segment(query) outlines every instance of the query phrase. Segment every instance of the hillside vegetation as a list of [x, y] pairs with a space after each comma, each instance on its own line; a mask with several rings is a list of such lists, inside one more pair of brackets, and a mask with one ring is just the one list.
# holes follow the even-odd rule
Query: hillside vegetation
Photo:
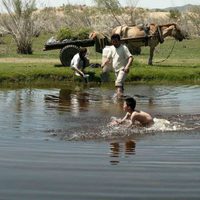
[[[129, 74], [127, 81], [147, 82], [172, 83], [176, 82], [183, 83], [191, 83], [200, 84], [200, 56], [199, 52], [200, 46], [200, 38], [198, 39], [183, 40], [182, 42], [177, 42], [173, 51], [169, 58], [165, 60], [170, 52], [174, 42], [173, 38], [167, 40], [157, 48], [154, 59], [155, 63], [153, 66], [146, 65], [149, 54], [149, 47], [143, 47], [141, 55], [134, 56], [134, 61]], [[34, 41], [33, 50], [33, 55], [25, 55], [17, 54], [15, 50], [16, 46], [12, 41], [11, 37], [7, 36], [4, 44], [0, 45], [0, 83], [12, 83], [16, 84], [21, 83], [31, 84], [35, 82], [47, 81], [51, 83], [55, 81], [63, 82], [65, 83], [69, 81], [82, 81], [73, 76], [73, 71], [68, 67], [63, 67], [60, 62], [59, 57], [59, 50], [43, 51], [44, 42], [52, 35], [50, 34], [39, 35]], [[100, 82], [101, 69], [88, 67], [86, 71], [90, 74], [90, 82]], [[95, 52], [94, 47], [89, 47], [89, 58], [92, 63], [101, 63], [101, 54]], [[110, 80], [114, 82], [114, 74], [111, 74]]]
[[[80, 6], [64, 5], [59, 8], [46, 8], [42, 10], [35, 9], [29, 10], [18, 10], [18, 16], [22, 18], [9, 18], [9, 13], [5, 13], [1, 14], [0, 23], [0, 29], [2, 32], [0, 40], [0, 83], [9, 82], [16, 83], [22, 82], [27, 83], [44, 80], [53, 81], [73, 81], [75, 78], [71, 69], [67, 67], [63, 67], [60, 63], [59, 56], [59, 50], [43, 51], [44, 45], [49, 38], [53, 36], [57, 36], [60, 30], [81, 30], [86, 29], [100, 31], [109, 33], [112, 28], [120, 24], [132, 24], [147, 23], [151, 22], [159, 24], [164, 24], [174, 21], [180, 24], [181, 28], [185, 28], [190, 34], [190, 40], [184, 40], [176, 44], [171, 54], [170, 54], [174, 41], [173, 39], [168, 39], [162, 44], [157, 47], [154, 58], [154, 66], [147, 66], [147, 61], [149, 53], [149, 47], [143, 47], [141, 55], [134, 57], [134, 61], [128, 77], [128, 81], [137, 81], [141, 82], [146, 81], [155, 82], [153, 81], [164, 82], [185, 82], [200, 83], [200, 56], [199, 52], [200, 46], [200, 31], [199, 24], [200, 14], [198, 5], [190, 8], [190, 12], [181, 12], [175, 9], [168, 12], [161, 10], [151, 10], [133, 7], [117, 7], [113, 10], [103, 7], [94, 7]], [[19, 26], [23, 21], [26, 26], [26, 12], [28, 12], [28, 19], [31, 38], [29, 45], [30, 52], [19, 53], [19, 46], [16, 40], [17, 37], [13, 38], [14, 32], [5, 31], [7, 27], [2, 22], [8, 23], [9, 27], [14, 23]], [[100, 82], [100, 78], [101, 68], [89, 68], [87, 70], [90, 75], [90, 81], [96, 82]], [[101, 63], [101, 54], [95, 52], [94, 47], [89, 47], [89, 56], [92, 63]], [[115, 80], [112, 73], [111, 81]], [[22, 0], [13, 0], [13, 2], [18, 2]], [[17, 34], [21, 34], [20, 30]], [[33, 25], [34, 29], [30, 28]]]

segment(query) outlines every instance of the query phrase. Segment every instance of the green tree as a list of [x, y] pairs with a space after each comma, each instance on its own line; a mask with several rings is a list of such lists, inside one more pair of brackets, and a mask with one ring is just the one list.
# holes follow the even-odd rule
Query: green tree
[[174, 21], [175, 20], [176, 21], [180, 20], [181, 16], [181, 12], [177, 9], [173, 9], [169, 11], [169, 18], [173, 20]]
[[4, 14], [1, 18], [0, 23], [3, 28], [4, 32], [11, 34], [17, 46], [17, 52], [21, 54], [32, 54], [32, 46], [33, 36], [35, 36], [36, 32], [34, 24], [33, 15], [34, 10], [35, 11], [36, 7], [35, 0], [2, 0], [2, 2], [7, 14]]

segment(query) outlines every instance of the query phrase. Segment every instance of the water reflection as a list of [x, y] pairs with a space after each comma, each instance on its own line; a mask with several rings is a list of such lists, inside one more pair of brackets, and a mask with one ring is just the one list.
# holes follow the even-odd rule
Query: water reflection
[[[149, 134], [157, 132], [170, 131], [178, 131], [188, 129], [187, 121], [190, 116], [185, 121], [185, 113], [178, 121], [177, 114], [173, 115], [173, 113], [179, 113], [180, 109], [179, 104], [174, 95], [175, 91], [170, 87], [165, 90], [157, 87], [147, 87], [141, 86], [139, 87], [131, 88], [129, 95], [135, 96], [137, 100], [137, 107], [150, 113], [157, 120], [153, 127], [147, 128], [135, 127], [134, 129], [128, 130], [122, 127], [107, 127], [110, 121], [113, 116], [119, 118], [124, 115], [123, 106], [123, 99], [114, 99], [112, 91], [99, 88], [87, 88], [83, 90], [61, 89], [57, 93], [56, 95], [45, 95], [46, 106], [51, 108], [51, 110], [55, 117], [59, 117], [59, 120], [54, 120], [54, 126], [53, 128], [47, 131], [52, 135], [55, 135], [65, 140], [72, 140], [111, 139], [119, 139], [131, 137], [136, 135]], [[194, 126], [194, 121], [190, 126]], [[117, 151], [117, 146], [114, 147]], [[59, 126], [59, 129], [55, 128]], [[128, 154], [127, 150], [125, 154]], [[167, 98], [169, 102], [166, 101]], [[56, 122], [57, 126], [55, 126]]]
[[84, 110], [86, 112], [89, 105], [89, 94], [85, 92], [76, 91], [75, 93], [70, 90], [65, 89], [61, 89], [59, 93], [60, 105], [64, 105], [65, 106], [69, 104], [70, 106], [70, 110], [73, 116], [79, 116], [79, 113]]
[[47, 102], [51, 102], [58, 103], [59, 106], [57, 108], [60, 110], [65, 110], [65, 109], [70, 111], [72, 115], [76, 117], [79, 116], [80, 112], [83, 111], [87, 111], [89, 104], [90, 95], [86, 92], [76, 91], [68, 89], [62, 89], [59, 91], [59, 95], [53, 95], [49, 94], [45, 95], [45, 101]]
[[45, 94], [44, 98], [45, 100], [46, 105], [50, 108], [57, 108], [57, 110], [62, 111], [69, 111], [71, 115], [75, 117], [79, 117], [83, 110], [84, 111], [92, 111], [97, 113], [95, 114], [99, 114], [95, 111], [97, 110], [102, 113], [106, 114], [110, 114], [112, 112], [116, 113], [123, 112], [123, 99], [120, 99], [114, 98], [112, 93], [106, 95], [96, 88], [95, 89], [81, 90], [61, 89], [58, 94]]
[[135, 154], [136, 142], [133, 140], [128, 140], [123, 143], [119, 142], [111, 142], [110, 145], [110, 156], [111, 160], [110, 161], [111, 165], [117, 165], [120, 161], [120, 157], [122, 157], [124, 153], [126, 157], [130, 157], [130, 156]]

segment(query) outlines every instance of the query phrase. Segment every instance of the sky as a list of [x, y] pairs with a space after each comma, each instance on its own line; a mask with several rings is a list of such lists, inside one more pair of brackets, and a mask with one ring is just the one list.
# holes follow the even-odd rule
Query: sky
[[[200, 0], [119, 0], [119, 1], [122, 6], [125, 5], [131, 5], [139, 7], [147, 8], [151, 9], [152, 8], [164, 8], [171, 7], [182, 6], [187, 4], [200, 5]], [[68, 4], [68, 2], [71, 4], [79, 4], [94, 5], [93, 2], [95, 1], [91, 0], [36, 0], [37, 4], [37, 7], [54, 7], [61, 6], [64, 4]]]

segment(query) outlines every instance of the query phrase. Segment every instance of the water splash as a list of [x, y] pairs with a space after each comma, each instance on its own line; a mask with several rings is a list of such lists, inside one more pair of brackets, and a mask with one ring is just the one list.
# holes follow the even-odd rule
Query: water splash
[[200, 129], [199, 118], [200, 120], [200, 115], [191, 116], [185, 115], [186, 116], [182, 115], [181, 116], [175, 115], [177, 116], [171, 116], [167, 118], [169, 119], [158, 118], [154, 118], [154, 124], [150, 127], [143, 127], [136, 125], [132, 126], [131, 128], [127, 128], [126, 125], [116, 125], [111, 124], [112, 120], [117, 119], [113, 116], [109, 122], [110, 123], [103, 123], [106, 125], [100, 125], [96, 127], [89, 127], [91, 126], [84, 127], [80, 130], [79, 128], [74, 129], [62, 130], [48, 130], [49, 135], [53, 137], [58, 137], [63, 140], [72, 141], [77, 141], [100, 140], [107, 140], [120, 139], [133, 138], [136, 136], [143, 136], [151, 134], [156, 134], [168, 132], [182, 132], [190, 130], [195, 130]]
[[154, 119], [154, 123], [151, 127], [147, 128], [147, 131], [174, 131], [181, 130], [182, 126], [182, 124], [174, 123], [171, 122], [165, 119], [155, 118]]

